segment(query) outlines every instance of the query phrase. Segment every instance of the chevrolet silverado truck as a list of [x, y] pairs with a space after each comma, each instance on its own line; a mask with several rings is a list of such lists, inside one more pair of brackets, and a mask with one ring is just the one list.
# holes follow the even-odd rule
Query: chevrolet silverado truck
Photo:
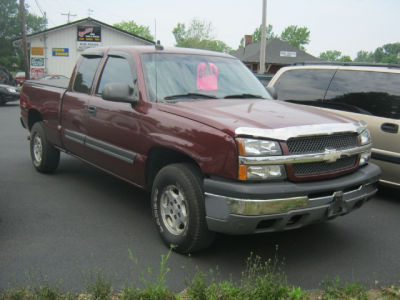
[[56, 171], [62, 150], [151, 193], [151, 206], [155, 224], [163, 241], [180, 253], [199, 251], [212, 243], [216, 231], [232, 235], [272, 232], [292, 229], [344, 215], [361, 206], [375, 194], [380, 168], [369, 162], [371, 151], [370, 134], [364, 123], [312, 108], [273, 100], [259, 81], [238, 59], [226, 54], [190, 49], [155, 46], [109, 47], [90, 49], [83, 52], [76, 65], [69, 82], [57, 81], [29, 81], [24, 84], [20, 95], [21, 123], [30, 133], [30, 151], [33, 165], [39, 172], [48, 173]]

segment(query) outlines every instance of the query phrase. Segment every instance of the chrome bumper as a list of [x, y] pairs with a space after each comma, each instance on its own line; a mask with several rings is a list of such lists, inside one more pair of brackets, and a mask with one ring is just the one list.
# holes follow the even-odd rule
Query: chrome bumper
[[380, 174], [380, 169], [376, 165], [370, 164], [351, 174], [333, 179], [306, 183], [274, 182], [247, 185], [233, 182], [205, 179], [205, 198], [206, 218], [209, 229], [213, 231], [231, 234], [246, 234], [277, 231], [298, 228], [313, 223], [319, 222], [339, 216], [344, 215], [361, 206], [377, 192], [376, 184]]

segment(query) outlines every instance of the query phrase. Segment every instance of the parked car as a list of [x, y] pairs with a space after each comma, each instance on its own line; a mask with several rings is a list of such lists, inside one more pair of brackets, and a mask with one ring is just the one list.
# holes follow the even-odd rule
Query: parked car
[[264, 73], [266, 74], [261, 74], [255, 73], [255, 75], [264, 86], [267, 87], [272, 78], [273, 78], [274, 74]]
[[268, 88], [272, 93], [276, 93], [278, 99], [300, 104], [317, 106], [357, 120], [363, 120], [368, 123], [368, 127], [371, 131], [373, 144], [372, 155], [373, 161], [381, 167], [383, 172], [379, 182], [400, 188], [400, 66], [396, 65], [334, 65], [321, 64], [315, 65], [291, 66], [280, 69], [273, 79], [269, 84]]
[[17, 101], [19, 100], [20, 92], [18, 88], [17, 87], [4, 84], [0, 84], [0, 105], [3, 105], [7, 103], [8, 102]]
[[14, 78], [17, 84], [17, 85], [21, 86], [25, 81], [26, 77], [25, 72], [17, 72], [15, 78]]
[[369, 132], [365, 125], [350, 119], [312, 108], [272, 100], [264, 87], [238, 59], [227, 54], [193, 49], [165, 48], [157, 46], [103, 47], [85, 50], [77, 63], [69, 83], [56, 86], [57, 81], [29, 81], [24, 84], [20, 97], [21, 123], [30, 133], [30, 150], [32, 162], [37, 171], [47, 173], [55, 171], [59, 163], [60, 151], [64, 151], [150, 192], [154, 222], [161, 237], [168, 247], [175, 245], [174, 250], [184, 253], [198, 251], [209, 246], [217, 232], [237, 235], [290, 230], [347, 214], [360, 207], [375, 194], [381, 168], [369, 162], [371, 144]]

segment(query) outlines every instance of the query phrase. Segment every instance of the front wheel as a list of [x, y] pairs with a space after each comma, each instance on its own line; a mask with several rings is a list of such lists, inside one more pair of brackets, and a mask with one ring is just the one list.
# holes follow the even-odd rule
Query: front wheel
[[202, 177], [200, 172], [194, 165], [185, 163], [180, 163], [167, 166], [160, 170], [154, 181], [151, 195], [153, 216], [159, 232], [165, 244], [170, 247], [173, 247], [175, 251], [182, 253], [187, 253], [201, 250], [209, 246], [214, 239], [214, 233], [208, 230], [205, 218], [205, 209], [203, 192], [202, 187]]
[[33, 125], [31, 130], [30, 143], [30, 149], [32, 161], [35, 168], [40, 172], [45, 173], [49, 173], [55, 171], [58, 166], [60, 158], [60, 152], [51, 145], [47, 139], [46, 133], [43, 126], [43, 122], [38, 122]]

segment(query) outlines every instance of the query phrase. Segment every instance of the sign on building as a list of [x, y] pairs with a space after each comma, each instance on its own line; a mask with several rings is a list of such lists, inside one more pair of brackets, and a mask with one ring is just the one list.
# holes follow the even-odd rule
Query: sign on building
[[78, 26], [77, 35], [77, 41], [80, 42], [101, 42], [101, 27], [99, 26]]
[[56, 56], [67, 57], [69, 56], [69, 48], [52, 48], [52, 56]]
[[31, 55], [36, 56], [44, 56], [44, 47], [31, 47]]
[[43, 67], [45, 66], [44, 59], [43, 57], [31, 57], [31, 67]]
[[280, 56], [283, 57], [296, 57], [297, 55], [297, 53], [293, 51], [280, 51]]

